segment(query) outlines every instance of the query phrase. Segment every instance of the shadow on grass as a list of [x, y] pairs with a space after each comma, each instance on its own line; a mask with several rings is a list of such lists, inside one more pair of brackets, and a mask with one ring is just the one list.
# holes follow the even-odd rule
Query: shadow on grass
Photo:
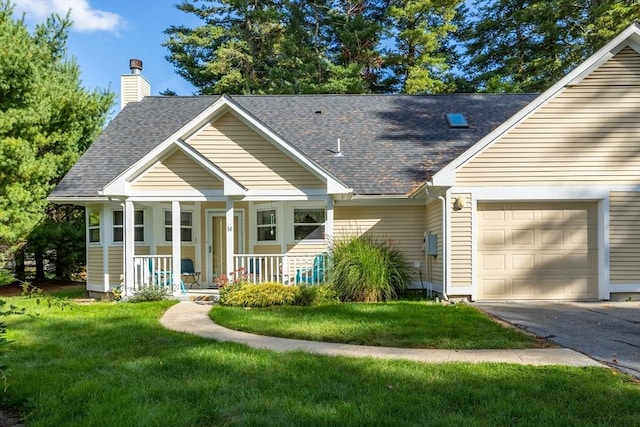
[[321, 341], [394, 347], [460, 349], [536, 348], [541, 345], [535, 338], [512, 328], [505, 328], [475, 308], [468, 305], [444, 305], [420, 302], [393, 302], [373, 304], [348, 303], [311, 307], [276, 307], [246, 310], [242, 308], [217, 306], [211, 311], [211, 318], [223, 326], [244, 331], [273, 336]]
[[429, 365], [411, 362], [317, 356], [299, 353], [278, 354], [229, 343], [219, 343], [165, 330], [157, 321], [170, 302], [135, 304], [99, 304], [77, 307], [68, 312], [47, 311], [36, 318], [9, 319], [14, 342], [8, 358], [10, 387], [4, 395], [4, 403], [24, 406], [30, 426], [99, 426], [287, 425], [447, 425], [582, 424], [632, 425], [640, 415], [640, 388], [627, 377], [599, 368], [532, 367], [497, 364], [467, 365], [463, 364]]

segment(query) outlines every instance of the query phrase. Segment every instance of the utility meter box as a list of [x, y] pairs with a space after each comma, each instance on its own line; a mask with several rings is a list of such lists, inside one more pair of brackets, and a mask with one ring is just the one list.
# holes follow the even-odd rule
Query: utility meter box
[[425, 244], [426, 254], [432, 256], [437, 256], [438, 252], [437, 243], [437, 235], [433, 234], [429, 234], [425, 236]]

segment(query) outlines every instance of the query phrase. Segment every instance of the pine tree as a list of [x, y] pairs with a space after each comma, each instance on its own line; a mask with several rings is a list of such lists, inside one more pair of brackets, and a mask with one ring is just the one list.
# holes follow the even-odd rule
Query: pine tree
[[269, 79], [269, 72], [275, 61], [275, 48], [281, 44], [284, 31], [279, 0], [202, 0], [199, 7], [193, 2], [184, 0], [176, 6], [181, 11], [195, 15], [204, 21], [203, 25], [192, 29], [181, 26], [172, 26], [164, 32], [170, 37], [164, 44], [171, 53], [166, 57], [176, 68], [178, 73], [197, 88], [201, 94], [218, 94], [225, 93], [238, 94], [269, 93], [273, 84]]
[[395, 84], [398, 91], [409, 93], [436, 93], [450, 91], [454, 86], [447, 83], [447, 75], [448, 67], [447, 58], [443, 50], [443, 42], [451, 32], [456, 30], [453, 20], [461, 0], [396, 0], [391, 3], [388, 14], [395, 37], [395, 47], [387, 56], [387, 60], [395, 76]]
[[46, 196], [95, 138], [104, 125], [108, 111], [113, 102], [114, 95], [105, 91], [84, 89], [81, 85], [79, 68], [74, 60], [66, 59], [66, 47], [67, 31], [71, 24], [68, 18], [51, 17], [31, 34], [23, 21], [14, 21], [13, 16], [13, 7], [8, 1], [0, 1], [0, 44], [2, 52], [0, 56], [0, 246], [8, 246], [17, 244], [24, 240], [29, 232], [42, 218], [46, 204]]

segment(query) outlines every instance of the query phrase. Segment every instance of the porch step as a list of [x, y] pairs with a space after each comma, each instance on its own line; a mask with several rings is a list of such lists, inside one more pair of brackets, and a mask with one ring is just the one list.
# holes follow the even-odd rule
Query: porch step
[[219, 291], [216, 289], [188, 289], [186, 293], [178, 296], [171, 297], [172, 299], [176, 299], [182, 301], [190, 301], [206, 303], [213, 303], [218, 301], [219, 297]]

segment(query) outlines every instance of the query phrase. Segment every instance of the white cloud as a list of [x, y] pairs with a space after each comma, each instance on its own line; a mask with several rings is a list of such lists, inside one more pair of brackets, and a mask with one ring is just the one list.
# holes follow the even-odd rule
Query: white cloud
[[28, 18], [43, 21], [52, 14], [57, 14], [64, 17], [69, 10], [71, 10], [71, 19], [73, 22], [72, 30], [80, 32], [109, 31], [114, 31], [123, 26], [125, 22], [123, 17], [115, 13], [111, 12], [94, 9], [89, 5], [89, 0], [13, 0], [17, 10], [26, 13]]

